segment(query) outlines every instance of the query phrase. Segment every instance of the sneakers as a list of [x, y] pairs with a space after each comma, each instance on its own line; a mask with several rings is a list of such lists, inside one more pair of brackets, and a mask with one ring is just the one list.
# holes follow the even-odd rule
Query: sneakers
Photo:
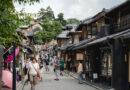
[[83, 82], [78, 82], [79, 84], [83, 84]]
[[63, 76], [62, 72], [61, 74], [60, 72], [60, 76]]
[[53, 80], [59, 81], [58, 77], [57, 79], [55, 79]]

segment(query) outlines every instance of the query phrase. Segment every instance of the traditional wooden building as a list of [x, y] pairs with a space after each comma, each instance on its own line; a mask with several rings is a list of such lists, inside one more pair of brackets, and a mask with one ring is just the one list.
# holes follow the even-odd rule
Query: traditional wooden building
[[[71, 30], [67, 35], [70, 39], [71, 42], [70, 46], [66, 46], [69, 48], [66, 48], [65, 52], [66, 56], [69, 56], [67, 57], [71, 58], [71, 67], [73, 71], [76, 71], [77, 66], [78, 62], [78, 60], [84, 60], [83, 57], [83, 53], [81, 52], [77, 52], [79, 51], [72, 50], [72, 48], [75, 44], [79, 43], [80, 40], [82, 40], [82, 32], [80, 31], [76, 31], [77, 25], [76, 23]], [[67, 59], [67, 58], [66, 57], [66, 59]]]
[[65, 30], [61, 32], [57, 37], [57, 57], [62, 58], [64, 58], [64, 56], [62, 52], [64, 46], [65, 47], [69, 42], [69, 37], [67, 35], [69, 31], [69, 29], [68, 31], [66, 27], [62, 30]]
[[[37, 54], [35, 52], [36, 50], [34, 46], [34, 40], [33, 36], [38, 32], [42, 30], [43, 30], [43, 29], [40, 23], [36, 22], [33, 23], [29, 25], [24, 25], [19, 27], [16, 31], [19, 35], [22, 35], [22, 41], [21, 39], [22, 45], [21, 49], [22, 47], [22, 61], [26, 60], [28, 56], [29, 57], [34, 57], [35, 55], [33, 54]], [[23, 64], [24, 66], [24, 62], [22, 62]]]
[[[119, 36], [117, 36], [117, 38], [116, 36], [112, 42], [111, 41], [112, 48], [113, 62], [112, 60], [113, 64], [112, 62], [113, 67], [112, 72], [112, 87], [117, 88], [121, 90], [128, 90], [130, 89], [129, 84], [129, 58], [128, 60], [129, 54], [128, 56], [129, 50], [129, 42], [128, 38], [126, 39], [124, 39]], [[125, 31], [127, 32], [123, 34], [127, 36], [128, 36], [129, 31], [130, 27], [130, 1], [128, 0], [127, 1], [116, 7], [111, 9], [106, 15], [106, 16], [111, 19], [107, 20], [106, 19], [106, 23], [110, 24], [112, 28], [113, 33], [125, 32]], [[121, 38], [118, 38], [119, 37]]]
[[71, 50], [78, 51], [84, 53], [84, 60], [86, 63], [86, 68], [84, 72], [86, 75], [87, 80], [90, 80], [95, 81], [100, 83], [104, 83], [110, 86], [113, 88], [121, 90], [128, 90], [130, 89], [129, 80], [130, 76], [129, 73], [129, 50], [129, 43], [130, 21], [129, 13], [130, 14], [130, 0], [126, 1], [120, 5], [108, 10], [105, 9], [96, 15], [92, 17], [82, 21], [77, 28], [77, 30], [82, 30], [82, 37], [83, 37], [81, 41], [73, 46], [71, 46]]
[[33, 45], [34, 44], [34, 40], [33, 36], [38, 32], [42, 30], [43, 30], [43, 29], [40, 23], [34, 22], [36, 23], [33, 23], [29, 25], [20, 26], [20, 32], [21, 32], [27, 37], [29, 41], [29, 45]]

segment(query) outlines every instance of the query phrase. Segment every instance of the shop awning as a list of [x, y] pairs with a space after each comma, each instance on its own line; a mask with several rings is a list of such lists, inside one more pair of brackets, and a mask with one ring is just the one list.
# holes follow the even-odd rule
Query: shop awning
[[65, 51], [69, 49], [70, 51], [70, 48], [75, 44], [69, 44], [62, 47], [59, 47], [59, 50]]
[[[127, 30], [114, 34], [107, 36], [94, 40], [90, 42], [89, 40], [87, 41], [82, 45], [76, 47], [72, 50], [87, 48], [86, 47], [100, 43], [101, 43], [109, 39], [116, 38], [118, 38], [122, 36], [120, 35], [125, 35], [125, 37], [130, 37], [130, 33], [129, 35], [130, 31], [130, 29], [127, 29]], [[127, 35], [126, 36], [126, 34], [127, 34]]]
[[130, 38], [130, 32], [126, 33], [115, 38], [120, 38], [120, 37], [124, 39], [126, 39]]
[[66, 50], [72, 50], [73, 49], [75, 44], [70, 44], [72, 45], [68, 46]]
[[75, 47], [81, 46], [82, 45], [86, 43], [86, 41], [87, 43], [89, 39], [86, 39], [79, 42], [80, 43], [75, 44]]
[[124, 38], [130, 38], [130, 32], [126, 34], [125, 33]]

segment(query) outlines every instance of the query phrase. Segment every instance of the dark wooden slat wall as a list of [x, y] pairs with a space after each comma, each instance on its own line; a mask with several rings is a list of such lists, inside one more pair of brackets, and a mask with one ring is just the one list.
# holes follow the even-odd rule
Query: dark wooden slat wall
[[125, 62], [124, 54], [125, 56], [124, 51], [124, 49], [123, 44], [121, 39], [116, 39], [113, 44], [113, 67], [112, 74], [113, 72], [112, 77], [112, 87], [117, 88], [120, 90], [129, 90], [127, 89], [128, 85], [128, 62]]

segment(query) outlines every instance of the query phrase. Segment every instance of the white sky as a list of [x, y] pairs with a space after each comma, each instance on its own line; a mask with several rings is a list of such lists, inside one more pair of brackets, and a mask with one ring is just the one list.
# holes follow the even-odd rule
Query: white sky
[[47, 8], [45, 7], [50, 6], [54, 12], [56, 17], [57, 15], [57, 14], [61, 12], [64, 13], [64, 17], [67, 18], [77, 18], [81, 20], [94, 15], [100, 11], [104, 8], [108, 9], [112, 8], [112, 7], [122, 3], [123, 2], [127, 0], [41, 0], [41, 2], [30, 6], [29, 4], [24, 5], [20, 5], [16, 3], [14, 4], [16, 9], [16, 10], [20, 11], [23, 7], [25, 10], [25, 12], [30, 13], [36, 13], [42, 8]]

